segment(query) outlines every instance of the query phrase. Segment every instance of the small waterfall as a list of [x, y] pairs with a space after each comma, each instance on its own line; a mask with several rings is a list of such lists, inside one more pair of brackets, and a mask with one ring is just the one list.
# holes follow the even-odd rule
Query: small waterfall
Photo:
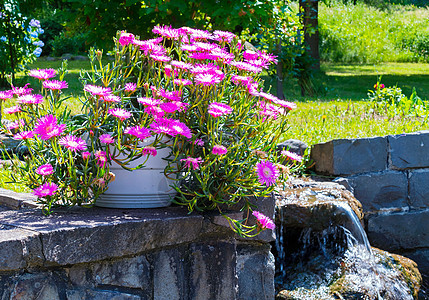
[[286, 293], [287, 297], [277, 299], [342, 299], [334, 295], [346, 295], [345, 299], [398, 299], [402, 300], [413, 299], [410, 289], [405, 280], [401, 276], [400, 269], [386, 263], [387, 259], [381, 251], [374, 253], [359, 219], [346, 200], [338, 200], [338, 193], [324, 190], [306, 188], [297, 190], [278, 199], [276, 217], [276, 241], [274, 253], [276, 257], [276, 289], [282, 293]]

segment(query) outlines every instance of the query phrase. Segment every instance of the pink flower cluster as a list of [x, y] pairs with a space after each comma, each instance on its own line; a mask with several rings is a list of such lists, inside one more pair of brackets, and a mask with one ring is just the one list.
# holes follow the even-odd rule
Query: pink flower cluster
[[258, 211], [254, 211], [253, 210], [252, 215], [256, 217], [258, 227], [261, 229], [269, 229], [273, 230], [275, 229], [275, 225], [273, 221], [271, 219], [260, 212]]

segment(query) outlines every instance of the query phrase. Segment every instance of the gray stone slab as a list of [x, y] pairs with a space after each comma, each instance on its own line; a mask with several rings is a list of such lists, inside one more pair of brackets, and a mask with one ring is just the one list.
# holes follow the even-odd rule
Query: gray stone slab
[[422, 168], [429, 167], [429, 131], [421, 131], [419, 132], [396, 135], [387, 137], [389, 145], [389, 168], [394, 169]]
[[316, 172], [334, 175], [348, 175], [361, 173], [382, 171], [387, 168], [387, 137], [375, 137], [373, 138], [349, 139], [340, 139], [314, 145], [311, 151], [311, 157], [315, 163]]
[[74, 264], [130, 255], [172, 245], [194, 241], [201, 235], [203, 217], [197, 214], [189, 215], [187, 210], [182, 207], [170, 207], [161, 209], [143, 209], [125, 210], [96, 208], [88, 209], [78, 209], [63, 211], [57, 211], [48, 217], [42, 215], [39, 210], [4, 211], [0, 212], [0, 224], [9, 225], [39, 233], [43, 246], [43, 253], [47, 264], [58, 265]]
[[42, 265], [44, 259], [42, 251], [42, 245], [38, 233], [31, 231], [8, 226], [0, 225], [0, 271], [5, 271], [18, 270], [24, 268]]
[[422, 211], [413, 211], [400, 213], [382, 214], [369, 217], [367, 224], [367, 231], [369, 240], [372, 246], [387, 250], [407, 250], [429, 247], [429, 210], [424, 210]]
[[355, 198], [362, 203], [363, 211], [366, 212], [372, 212], [380, 210], [399, 210], [402, 208], [408, 208], [408, 180], [406, 172], [390, 170], [376, 173], [369, 173], [358, 175], [348, 177], [347, 181], [352, 186]]
[[274, 279], [275, 273], [275, 257], [271, 254], [269, 245], [258, 246], [246, 244], [237, 245], [237, 264], [236, 268], [238, 279], [238, 295], [237, 299], [241, 300], [254, 299], [269, 300], [275, 297]]
[[189, 253], [187, 245], [186, 246], [163, 250], [147, 256], [152, 263], [153, 269], [153, 300], [173, 299], [182, 300], [189, 299], [189, 288], [188, 284], [190, 271], [189, 260]]
[[236, 264], [236, 252], [235, 243], [218, 241], [209, 243], [195, 243], [190, 246], [190, 285], [190, 292], [189, 299], [202, 299], [223, 300], [228, 299], [232, 300], [236, 299], [237, 289], [237, 279], [235, 270]]
[[133, 295], [129, 293], [105, 290], [87, 289], [68, 289], [66, 293], [67, 300], [80, 300], [84, 299], [97, 300], [141, 300], [146, 299], [137, 295]]
[[429, 169], [422, 169], [420, 170], [414, 170], [410, 171], [409, 186], [409, 190], [410, 206], [413, 208], [425, 208], [429, 207], [429, 191], [428, 187], [429, 183]]
[[32, 208], [36, 208], [41, 206], [36, 203], [37, 197], [29, 193], [19, 193], [9, 190], [0, 188], [0, 204], [10, 208], [13, 209]]
[[22, 275], [17, 278], [10, 295], [10, 300], [27, 299], [54, 300], [60, 300], [60, 294], [59, 290], [54, 281], [49, 273], [45, 273], [31, 274], [27, 273]]

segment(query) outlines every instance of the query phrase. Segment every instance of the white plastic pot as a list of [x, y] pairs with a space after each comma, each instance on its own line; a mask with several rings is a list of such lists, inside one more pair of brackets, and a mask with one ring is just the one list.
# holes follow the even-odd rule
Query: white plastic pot
[[[170, 152], [169, 148], [157, 149], [157, 156], [150, 156], [143, 168], [130, 171], [122, 168], [119, 164], [112, 162], [110, 169], [115, 175], [115, 180], [109, 183], [107, 191], [100, 195], [95, 204], [96, 206], [112, 208], [148, 208], [165, 207], [171, 205], [171, 199], [175, 196], [176, 192], [171, 186], [174, 181], [165, 177], [164, 170], [167, 165], [167, 161], [163, 159], [168, 156]], [[144, 157], [130, 163], [128, 167], [135, 167], [146, 158]], [[152, 141], [145, 140], [140, 146], [149, 145]]]

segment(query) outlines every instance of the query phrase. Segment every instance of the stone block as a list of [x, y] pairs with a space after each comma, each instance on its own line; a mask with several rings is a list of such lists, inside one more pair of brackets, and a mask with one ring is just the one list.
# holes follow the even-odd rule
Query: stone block
[[177, 247], [177, 248], [162, 250], [153, 254], [148, 255], [148, 259], [153, 263], [151, 263], [153, 270], [153, 300], [174, 299], [180, 300], [188, 299], [189, 292], [188, 287], [189, 274], [190, 268], [189, 269], [188, 246]]
[[363, 211], [366, 212], [372, 212], [380, 210], [390, 210], [388, 209], [399, 210], [402, 208], [408, 208], [408, 181], [407, 174], [404, 172], [390, 170], [376, 173], [369, 173], [347, 177], [348, 182], [353, 188], [355, 198], [362, 203]]
[[59, 290], [56, 285], [50, 274], [46, 273], [40, 273], [36, 274], [25, 274], [18, 277], [12, 289], [10, 296], [10, 300], [34, 299], [47, 300], [59, 300], [60, 298]]
[[18, 270], [24, 268], [42, 265], [43, 261], [42, 246], [37, 233], [30, 231], [3, 225], [0, 224], [0, 271], [5, 271]]
[[278, 144], [277, 145], [277, 149], [281, 151], [282, 150], [287, 150], [291, 152], [295, 153], [301, 156], [303, 156], [308, 146], [305, 142], [299, 140], [293, 139], [289, 139], [285, 141]]
[[429, 210], [423, 210], [421, 211], [414, 211], [398, 213], [382, 214], [370, 216], [367, 223], [367, 231], [369, 240], [371, 245], [382, 249], [395, 251], [396, 250], [413, 249], [429, 247]]
[[139, 297], [141, 296], [122, 292], [105, 290], [85, 289], [71, 289], [66, 291], [66, 300], [80, 300], [84, 299], [97, 300], [141, 300], [146, 298]]
[[384, 137], [375, 137], [373, 138], [349, 139], [340, 139], [314, 145], [311, 151], [311, 158], [314, 159], [316, 172], [334, 175], [348, 175], [361, 173], [382, 171], [387, 168], [387, 139]]
[[180, 207], [170, 207], [161, 209], [146, 209], [122, 210], [97, 208], [56, 211], [48, 217], [44, 216], [37, 210], [5, 211], [0, 212], [0, 224], [15, 226], [40, 233], [40, 237], [43, 244], [43, 252], [47, 265], [69, 265], [125, 256], [129, 256], [158, 248], [190, 242], [198, 239], [202, 232], [203, 216], [196, 214], [189, 215], [187, 209]]
[[152, 280], [151, 267], [145, 256], [136, 256], [138, 257], [125, 258], [109, 261], [104, 261], [100, 263], [93, 263], [91, 269], [94, 280], [97, 285], [106, 285], [139, 289], [151, 295]]
[[236, 263], [236, 248], [234, 242], [220, 241], [207, 241], [205, 242], [191, 244], [190, 249], [190, 280], [189, 278], [190, 290], [189, 299], [211, 299], [215, 300], [236, 299], [237, 290]]
[[270, 251], [270, 245], [265, 245], [261, 246], [246, 244], [239, 244], [237, 247], [237, 264], [236, 268], [238, 279], [238, 295], [237, 299], [241, 300], [254, 299], [267, 300], [274, 299], [275, 293], [274, 283], [275, 269], [275, 261], [274, 257]]
[[9, 190], [4, 189], [0, 189], [0, 204], [13, 209], [30, 208], [35, 208], [40, 207], [41, 206], [36, 203], [37, 197], [31, 194], [27, 193], [19, 193]]
[[429, 246], [428, 248], [414, 249], [416, 250], [408, 251], [401, 253], [405, 256], [411, 259], [418, 264], [417, 265], [417, 266], [419, 270], [422, 274], [426, 274], [426, 276], [429, 276]]
[[429, 131], [421, 131], [419, 132], [411, 133], [389, 136], [387, 137], [389, 146], [389, 169], [397, 169], [420, 168], [429, 167]]
[[429, 169], [422, 169], [420, 170], [416, 170], [410, 171], [409, 186], [409, 194], [410, 204], [411, 208], [425, 208], [429, 207], [429, 190], [427, 185], [429, 182]]

